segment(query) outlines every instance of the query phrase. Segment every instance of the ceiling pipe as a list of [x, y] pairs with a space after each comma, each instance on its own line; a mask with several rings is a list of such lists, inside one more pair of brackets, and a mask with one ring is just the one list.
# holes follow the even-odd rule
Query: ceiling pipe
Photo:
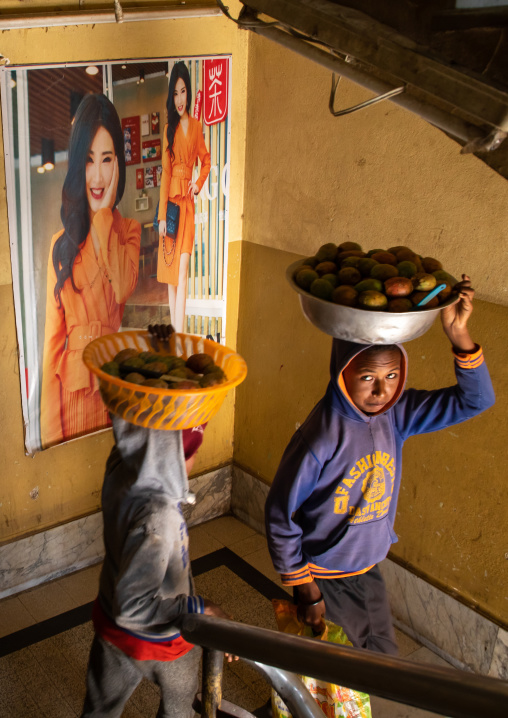
[[197, 18], [221, 15], [221, 10], [217, 7], [202, 6], [188, 7], [182, 5], [169, 8], [156, 8], [149, 10], [129, 10], [121, 7], [120, 3], [116, 3], [114, 10], [108, 11], [64, 13], [50, 13], [35, 15], [0, 17], [0, 31], [9, 30], [97, 24], [144, 21], [158, 21], [170, 19]]
[[[252, 31], [287, 48], [356, 83], [377, 94], [388, 93], [396, 88], [372, 76], [348, 62], [286, 32], [273, 27], [259, 25], [254, 23], [245, 23], [244, 28]], [[405, 93], [390, 97], [388, 100], [415, 114], [458, 139], [467, 143], [485, 138], [489, 133], [474, 125], [468, 123], [444, 111], [424, 103]], [[488, 145], [482, 149], [491, 149]], [[238, 24], [242, 27], [241, 19]]]

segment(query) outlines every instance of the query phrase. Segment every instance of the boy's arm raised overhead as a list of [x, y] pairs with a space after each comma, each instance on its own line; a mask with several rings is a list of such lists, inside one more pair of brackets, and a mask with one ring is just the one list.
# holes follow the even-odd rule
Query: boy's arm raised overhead
[[479, 414], [492, 406], [495, 401], [494, 392], [481, 347], [472, 341], [467, 325], [473, 309], [474, 290], [468, 275], [463, 275], [462, 281], [456, 286], [459, 296], [459, 301], [441, 310], [441, 319], [444, 331], [451, 343], [455, 359], [456, 385], [432, 391], [419, 391], [412, 389], [405, 392], [398, 405], [394, 407], [397, 429], [404, 440], [413, 435], [436, 431], [464, 421]]
[[478, 346], [473, 342], [469, 334], [467, 324], [473, 310], [473, 306], [474, 290], [471, 285], [471, 279], [466, 275], [462, 275], [462, 281], [457, 284], [455, 288], [459, 297], [459, 301], [442, 309], [440, 313], [443, 327], [445, 333], [452, 345], [454, 352], [458, 354], [473, 354], [478, 350]]

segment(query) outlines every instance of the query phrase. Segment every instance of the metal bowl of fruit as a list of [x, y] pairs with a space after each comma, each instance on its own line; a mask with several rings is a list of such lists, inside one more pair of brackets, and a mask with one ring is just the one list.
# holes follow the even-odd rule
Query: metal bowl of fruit
[[458, 296], [453, 292], [437, 306], [413, 306], [403, 311], [389, 311], [384, 308], [369, 308], [336, 303], [330, 298], [324, 299], [303, 288], [295, 281], [295, 277], [300, 269], [305, 266], [305, 259], [294, 261], [286, 270], [286, 277], [292, 289], [298, 293], [301, 306], [304, 316], [321, 331], [331, 336], [345, 340], [365, 344], [387, 344], [408, 342], [424, 334], [432, 325], [442, 308], [458, 301]]

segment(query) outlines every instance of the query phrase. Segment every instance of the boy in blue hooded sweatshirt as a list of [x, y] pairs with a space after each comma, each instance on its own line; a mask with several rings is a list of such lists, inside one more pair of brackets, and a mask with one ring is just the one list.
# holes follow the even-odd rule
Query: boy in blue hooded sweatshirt
[[489, 408], [494, 402], [494, 393], [481, 348], [472, 341], [467, 328], [474, 294], [469, 278], [463, 274], [463, 281], [456, 286], [460, 301], [441, 310], [441, 318], [444, 332], [452, 344], [457, 382], [455, 386], [432, 391], [405, 390], [407, 354], [401, 345], [367, 346], [334, 339], [330, 367], [331, 379], [325, 395], [293, 436], [285, 451], [268, 496], [265, 511], [268, 545], [275, 568], [281, 575], [284, 585], [293, 587], [300, 618], [318, 631], [323, 616], [341, 626], [354, 646], [391, 654], [398, 653], [386, 591], [377, 563], [385, 558], [397, 538], [393, 528], [401, 477], [402, 445], [412, 435], [432, 432], [466, 420]]

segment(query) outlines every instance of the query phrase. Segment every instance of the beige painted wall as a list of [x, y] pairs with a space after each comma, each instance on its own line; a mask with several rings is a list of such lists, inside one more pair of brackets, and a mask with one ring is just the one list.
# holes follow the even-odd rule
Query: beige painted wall
[[[20, 384], [13, 302], [3, 155], [0, 159], [0, 348], [0, 418], [1, 434], [0, 445], [3, 462], [0, 483], [0, 542], [7, 542], [98, 510], [105, 462], [112, 444], [112, 432], [108, 431], [39, 453], [32, 458], [25, 456], [20, 394]], [[247, 34], [238, 31], [234, 24], [221, 17], [147, 22], [12, 31], [2, 32], [2, 53], [12, 64], [117, 60], [127, 57], [153, 58], [173, 56], [232, 54], [232, 156], [230, 181], [229, 252], [226, 343], [235, 347], [237, 331], [240, 245], [242, 231], [247, 59]], [[204, 443], [195, 463], [194, 474], [215, 468], [232, 460], [234, 394], [227, 399], [205, 433]]]
[[[238, 390], [235, 420], [235, 461], [269, 484], [289, 438], [327, 388], [330, 341], [302, 317], [297, 297], [285, 282], [284, 268], [297, 257], [314, 253], [323, 242], [359, 241], [366, 249], [407, 243], [421, 254], [439, 257], [451, 274], [471, 273], [478, 298], [471, 324], [473, 337], [484, 346], [497, 393], [497, 405], [484, 415], [451, 430], [410, 440], [404, 450], [404, 476], [396, 527], [401, 539], [393, 548], [393, 556], [505, 625], [508, 621], [505, 482], [508, 382], [505, 335], [508, 317], [506, 283], [506, 229], [508, 222], [508, 183], [474, 157], [459, 155], [460, 146], [422, 120], [387, 103], [336, 120], [327, 112], [331, 73], [257, 36], [250, 45], [244, 233], [238, 347], [249, 365], [249, 381]], [[448, 343], [437, 321], [427, 335], [406, 345], [410, 358], [410, 385], [428, 389], [453, 383], [453, 368]], [[369, 92], [342, 80], [336, 106], [348, 107], [368, 98]]]
[[[389, 103], [337, 120], [327, 114], [330, 73], [264, 40], [249, 36], [221, 18], [156, 23], [143, 23], [3, 32], [1, 50], [13, 63], [75, 61], [144, 57], [231, 52], [233, 56], [233, 117], [227, 344], [236, 347], [238, 318], [238, 347], [249, 363], [249, 378], [227, 402], [208, 430], [194, 470], [198, 473], [232, 459], [233, 412], [235, 411], [235, 460], [269, 484], [288, 439], [323, 392], [327, 381], [330, 340], [307, 323], [284, 279], [284, 268], [297, 257], [312, 252], [324, 241], [359, 240], [369, 247], [408, 242], [421, 253], [438, 255], [452, 273], [471, 272], [479, 295], [472, 323], [474, 336], [485, 346], [498, 398], [495, 409], [456, 430], [410, 441], [405, 451], [404, 481], [396, 527], [401, 539], [394, 550], [398, 558], [506, 624], [506, 564], [502, 539], [504, 524], [505, 403], [508, 390], [504, 337], [507, 318], [503, 247], [507, 215], [508, 184], [472, 156], [460, 156], [458, 146], [443, 134]], [[0, 541], [7, 541], [97, 510], [104, 463], [112, 442], [110, 431], [29, 457], [24, 455], [5, 190], [1, 181], [0, 200], [0, 420], [4, 466], [0, 487]], [[411, 384], [430, 388], [451, 380], [451, 361], [438, 324], [424, 338], [408, 344]], [[343, 80], [337, 99], [343, 107], [365, 99], [369, 93]], [[235, 16], [239, 3], [229, 2]]]

